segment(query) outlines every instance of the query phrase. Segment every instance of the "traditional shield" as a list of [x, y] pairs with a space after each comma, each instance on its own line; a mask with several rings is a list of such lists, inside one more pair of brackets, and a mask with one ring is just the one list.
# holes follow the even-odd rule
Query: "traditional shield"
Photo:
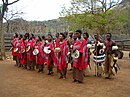
[[25, 51], [25, 49], [23, 49], [22, 48], [21, 53], [24, 53]]
[[100, 49], [99, 52], [99, 54], [104, 54], [104, 49]]
[[92, 48], [92, 45], [91, 44], [87, 44], [87, 48]]
[[50, 51], [49, 47], [44, 47], [44, 52], [47, 54], [51, 53], [51, 49]]
[[39, 50], [38, 49], [34, 49], [33, 51], [33, 55], [37, 55], [39, 52]]
[[14, 48], [14, 50], [12, 51], [17, 52], [18, 50], [18, 48]]
[[71, 56], [74, 58], [79, 58], [80, 53], [79, 52], [77, 49]]
[[105, 61], [106, 55], [104, 53], [103, 55], [99, 55], [99, 56], [94, 55], [93, 60], [93, 61], [97, 63], [101, 63]]
[[118, 50], [118, 46], [112, 46], [112, 50]]
[[26, 49], [26, 52], [29, 52], [30, 48], [30, 45], [28, 45]]
[[60, 48], [58, 47], [59, 48], [55, 48], [55, 52], [58, 53], [60, 52]]

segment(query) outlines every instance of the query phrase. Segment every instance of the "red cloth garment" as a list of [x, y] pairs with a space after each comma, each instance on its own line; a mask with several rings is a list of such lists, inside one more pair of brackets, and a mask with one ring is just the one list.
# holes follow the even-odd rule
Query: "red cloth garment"
[[22, 40], [18, 40], [17, 45], [16, 45], [18, 49], [17, 56], [20, 60], [21, 58], [21, 42], [24, 40], [20, 39]]
[[[88, 50], [86, 46], [88, 46], [86, 45], [86, 41], [82, 39], [79, 40], [76, 40], [75, 44], [73, 45], [73, 52], [74, 50], [78, 50], [80, 52], [80, 55], [79, 58], [73, 58], [73, 65], [75, 68], [78, 68], [79, 70], [81, 70], [85, 68], [88, 66], [88, 63], [87, 62], [88, 60], [87, 60], [88, 56], [85, 51], [87, 51]], [[83, 58], [83, 57], [86, 57], [86, 58]], [[85, 45], [86, 45], [86, 46]]]
[[76, 40], [72, 40], [72, 46], [75, 44]]
[[51, 51], [49, 54], [46, 54], [47, 60], [47, 66], [49, 66], [52, 61], [55, 63], [56, 63], [56, 59], [54, 51], [54, 43], [52, 42], [50, 43], [49, 43], [45, 46], [48, 47], [49, 47]]
[[34, 47], [35, 43], [36, 45], [36, 40], [34, 39], [32, 39], [31, 43], [31, 47]]
[[24, 42], [24, 44], [26, 47], [28, 43], [28, 39], [27, 38]]
[[59, 70], [63, 70], [62, 69], [67, 67], [68, 57], [67, 52], [68, 54], [68, 46], [66, 41], [64, 40], [65, 41], [61, 42], [58, 44], [60, 49], [60, 52], [59, 52], [57, 57], [55, 58], [57, 58], [56, 61], [57, 59], [56, 63], [58, 67]]
[[27, 63], [27, 55], [26, 50], [28, 42], [28, 39], [26, 39], [23, 43], [25, 47], [25, 51], [24, 56], [25, 63]]
[[29, 40], [27, 43], [26, 41], [27, 45], [26, 43], [27, 47], [30, 46], [30, 49], [27, 53], [27, 58], [29, 61], [33, 61], [33, 53], [35, 42], [36, 42], [35, 39], [31, 39], [33, 40]]
[[32, 39], [31, 45], [31, 49], [32, 53], [31, 51], [31, 57], [33, 61], [36, 61], [36, 58], [33, 54], [33, 50], [35, 49], [36, 41], [35, 39]]
[[54, 47], [59, 47], [59, 40], [57, 38], [55, 41], [56, 46]]
[[33, 53], [34, 47], [36, 43], [36, 40], [34, 39], [32, 39], [30, 46], [30, 61], [33, 61], [35, 59]]
[[27, 60], [26, 56], [26, 52], [22, 53], [23, 50], [25, 50], [25, 46], [23, 41], [21, 42], [20, 43], [20, 49], [21, 57], [20, 64], [22, 65], [26, 64]]
[[12, 54], [13, 56], [17, 56], [17, 52], [14, 52], [14, 48], [16, 48], [16, 45], [18, 41], [18, 38], [14, 38], [11, 42], [12, 46]]
[[[28, 51], [29, 52], [26, 51], [27, 55], [27, 59], [30, 61], [32, 61], [31, 54], [31, 49]], [[30, 46], [30, 49], [31, 47], [31, 41], [27, 42], [26, 50], [28, 46]]]
[[81, 68], [87, 68], [88, 66], [88, 60], [89, 62], [88, 57], [89, 59], [88, 50], [89, 50], [87, 46], [87, 41], [84, 39], [81, 46], [83, 47], [83, 49], [82, 53], [83, 51], [82, 56], [82, 61]]
[[[54, 49], [59, 47], [59, 41], [60, 40], [56, 39], [53, 41], [54, 47]], [[56, 66], [58, 63], [57, 59], [58, 61], [58, 53], [54, 53], [55, 57], [55, 61], [54, 62]]]
[[38, 49], [39, 53], [35, 56], [36, 60], [36, 64], [39, 65], [43, 65], [45, 61], [45, 55], [44, 55], [42, 42], [38, 42], [40, 43], [36, 43], [35, 48], [36, 49]]

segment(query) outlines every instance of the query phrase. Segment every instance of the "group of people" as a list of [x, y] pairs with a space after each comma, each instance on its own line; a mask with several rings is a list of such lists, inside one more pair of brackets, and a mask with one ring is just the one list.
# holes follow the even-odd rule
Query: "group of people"
[[[92, 45], [90, 40], [87, 38], [89, 38], [89, 34], [87, 32], [83, 33], [83, 39], [82, 36], [82, 32], [81, 30], [77, 30], [74, 32], [69, 32], [69, 34], [65, 32], [63, 33], [56, 33], [56, 37], [54, 38], [50, 32], [46, 38], [45, 36], [39, 37], [41, 36], [36, 37], [32, 34], [27, 33], [24, 35], [19, 34], [15, 33], [12, 40], [11, 39], [13, 60], [17, 61], [16, 62], [16, 66], [26, 68], [24, 69], [33, 70], [38, 69], [38, 72], [41, 73], [43, 72], [45, 67], [47, 67], [48, 71], [48, 75], [52, 75], [54, 73], [53, 69], [55, 65], [60, 76], [59, 79], [66, 79], [67, 70], [68, 64], [69, 62], [71, 65], [71, 69], [73, 73], [73, 82], [79, 83], [83, 83], [83, 77], [84, 79], [86, 69], [91, 68], [90, 63], [90, 58]], [[94, 55], [93, 60], [95, 63], [95, 76], [101, 76], [103, 72], [105, 74], [105, 78], [109, 79], [113, 74], [114, 76], [113, 70], [112, 72], [113, 64], [112, 66], [113, 55], [116, 56], [115, 51], [117, 49], [113, 49], [113, 46], [115, 46], [115, 42], [111, 40], [111, 33], [107, 33], [106, 38], [108, 39], [104, 42], [103, 42], [99, 39], [98, 34], [93, 35], [95, 36], [94, 49], [93, 53]], [[105, 63], [104, 66], [104, 70], [102, 70], [103, 61]]]

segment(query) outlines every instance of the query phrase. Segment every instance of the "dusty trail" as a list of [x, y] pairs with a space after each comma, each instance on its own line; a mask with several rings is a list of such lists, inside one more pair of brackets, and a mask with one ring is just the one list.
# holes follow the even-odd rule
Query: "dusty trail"
[[[126, 57], [122, 58], [124, 59], [118, 61], [118, 65], [119, 64], [121, 69], [118, 73], [118, 75], [113, 78], [115, 79], [109, 80], [104, 79], [104, 77], [99, 78], [94, 76], [86, 77], [83, 84], [76, 84], [72, 82], [72, 73], [69, 71], [68, 70], [67, 79], [65, 80], [58, 79], [58, 76], [56, 72], [55, 72], [54, 76], [48, 76], [46, 71], [42, 74], [37, 73], [37, 71], [30, 71], [19, 68], [14, 66], [14, 62], [11, 60], [4, 61], [0, 61], [0, 97], [130, 97], [130, 58]], [[125, 54], [127, 54], [126, 51]]]

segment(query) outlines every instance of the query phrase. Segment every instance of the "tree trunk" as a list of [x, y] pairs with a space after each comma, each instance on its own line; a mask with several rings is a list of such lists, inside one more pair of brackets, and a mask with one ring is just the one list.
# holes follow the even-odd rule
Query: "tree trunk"
[[4, 37], [3, 24], [3, 19], [1, 13], [0, 16], [0, 31], [1, 35], [0, 33], [1, 39], [1, 57], [3, 61], [5, 57], [5, 48], [4, 41]]
[[9, 21], [7, 20], [6, 32], [7, 33], [9, 33]]

